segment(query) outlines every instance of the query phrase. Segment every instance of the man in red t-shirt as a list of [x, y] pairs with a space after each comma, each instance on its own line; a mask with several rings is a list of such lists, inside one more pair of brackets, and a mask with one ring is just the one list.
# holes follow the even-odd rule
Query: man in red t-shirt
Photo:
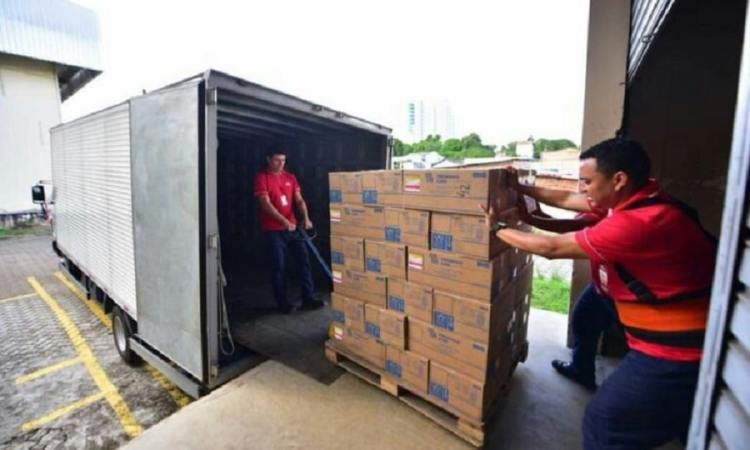
[[493, 223], [493, 211], [486, 211], [487, 224], [500, 239], [517, 248], [549, 258], [590, 259], [592, 266], [592, 276], [597, 292], [613, 301], [626, 334], [630, 351], [615, 371], [602, 384], [587, 407], [583, 422], [584, 449], [617, 448], [653, 448], [677, 438], [684, 439], [689, 427], [695, 390], [697, 383], [715, 261], [716, 243], [701, 227], [693, 210], [663, 192], [656, 180], [650, 178], [650, 160], [640, 145], [634, 141], [618, 138], [600, 142], [582, 153], [580, 171], [581, 193], [533, 189], [517, 186], [522, 194], [533, 193], [541, 202], [581, 212], [607, 212], [595, 225], [557, 236], [538, 235], [510, 229], [500, 222]]
[[302, 293], [301, 308], [312, 309], [322, 307], [322, 301], [315, 299], [314, 286], [307, 249], [301, 235], [297, 230], [297, 220], [294, 213], [294, 204], [302, 212], [304, 229], [311, 229], [313, 225], [309, 218], [307, 206], [302, 196], [300, 185], [293, 174], [284, 170], [286, 162], [286, 153], [281, 147], [274, 147], [267, 154], [267, 168], [256, 175], [254, 186], [254, 193], [260, 205], [260, 224], [268, 245], [268, 252], [270, 259], [271, 280], [277, 305], [281, 312], [287, 314], [293, 311], [296, 306], [287, 302], [285, 280], [286, 252], [290, 248], [298, 264]]

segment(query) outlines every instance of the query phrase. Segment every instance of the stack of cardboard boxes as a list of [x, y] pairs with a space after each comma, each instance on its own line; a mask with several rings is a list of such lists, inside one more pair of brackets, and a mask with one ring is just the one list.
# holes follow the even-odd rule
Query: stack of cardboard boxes
[[480, 422], [502, 387], [510, 377], [517, 361], [525, 358], [528, 315], [533, 270], [530, 255], [507, 246], [487, 230], [479, 205], [492, 206], [497, 218], [516, 228], [523, 228], [515, 208], [517, 195], [508, 185], [507, 171], [497, 169], [483, 170], [444, 169], [417, 171], [378, 171], [329, 174], [330, 192], [331, 241], [334, 287], [332, 298], [335, 321], [333, 327], [333, 346], [368, 363], [393, 381], [460, 416]]

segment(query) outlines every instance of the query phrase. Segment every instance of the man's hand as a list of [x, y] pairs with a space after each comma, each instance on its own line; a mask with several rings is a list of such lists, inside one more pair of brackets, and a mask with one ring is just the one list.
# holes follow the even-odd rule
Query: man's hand
[[285, 225], [287, 229], [287, 231], [293, 232], [296, 231], [296, 225], [291, 222], [292, 221], [286, 220]]
[[485, 225], [489, 230], [492, 227], [494, 218], [494, 212], [492, 206], [489, 207], [489, 209], [480, 203], [478, 206], [482, 211], [484, 215], [485, 219]]
[[309, 218], [308, 218], [304, 220], [304, 226], [306, 230], [312, 229], [314, 227], [313, 224]]

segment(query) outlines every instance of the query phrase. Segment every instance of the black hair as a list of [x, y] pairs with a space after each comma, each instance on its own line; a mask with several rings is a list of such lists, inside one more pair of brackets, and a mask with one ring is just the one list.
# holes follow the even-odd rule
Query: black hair
[[610, 177], [619, 171], [625, 172], [633, 182], [636, 187], [641, 187], [647, 182], [650, 176], [651, 166], [650, 158], [639, 143], [633, 140], [622, 138], [615, 138], [606, 140], [594, 145], [581, 153], [580, 160], [595, 158], [597, 165], [597, 170]]
[[284, 146], [280, 144], [270, 144], [266, 150], [266, 155], [269, 159], [276, 155], [286, 155], [287, 153], [285, 146]]

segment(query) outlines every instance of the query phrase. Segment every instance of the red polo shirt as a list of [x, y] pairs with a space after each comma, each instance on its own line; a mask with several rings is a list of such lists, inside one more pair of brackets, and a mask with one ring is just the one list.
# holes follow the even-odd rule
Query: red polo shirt
[[[271, 203], [279, 213], [292, 223], [296, 225], [296, 219], [293, 209], [294, 194], [301, 191], [300, 186], [295, 176], [291, 173], [284, 171], [276, 174], [265, 170], [256, 175], [254, 186], [254, 191], [256, 198], [261, 196], [268, 195]], [[260, 211], [260, 223], [262, 231], [282, 231], [287, 229], [286, 226], [261, 208]]]
[[[609, 215], [594, 225], [576, 233], [576, 240], [591, 259], [593, 280], [598, 290], [618, 302], [629, 302], [637, 299], [620, 278], [613, 265], [616, 261], [648, 287], [658, 299], [709, 287], [712, 282], [715, 260], [715, 245], [707, 239], [700, 227], [683, 212], [673, 206], [665, 204], [656, 204], [628, 210], [627, 206], [644, 199], [659, 196], [667, 197], [655, 180], [650, 180], [646, 186], [624, 202], [613, 209]], [[670, 360], [693, 361], [700, 359], [701, 349], [674, 347], [646, 342], [628, 334], [629, 346], [652, 356]]]

